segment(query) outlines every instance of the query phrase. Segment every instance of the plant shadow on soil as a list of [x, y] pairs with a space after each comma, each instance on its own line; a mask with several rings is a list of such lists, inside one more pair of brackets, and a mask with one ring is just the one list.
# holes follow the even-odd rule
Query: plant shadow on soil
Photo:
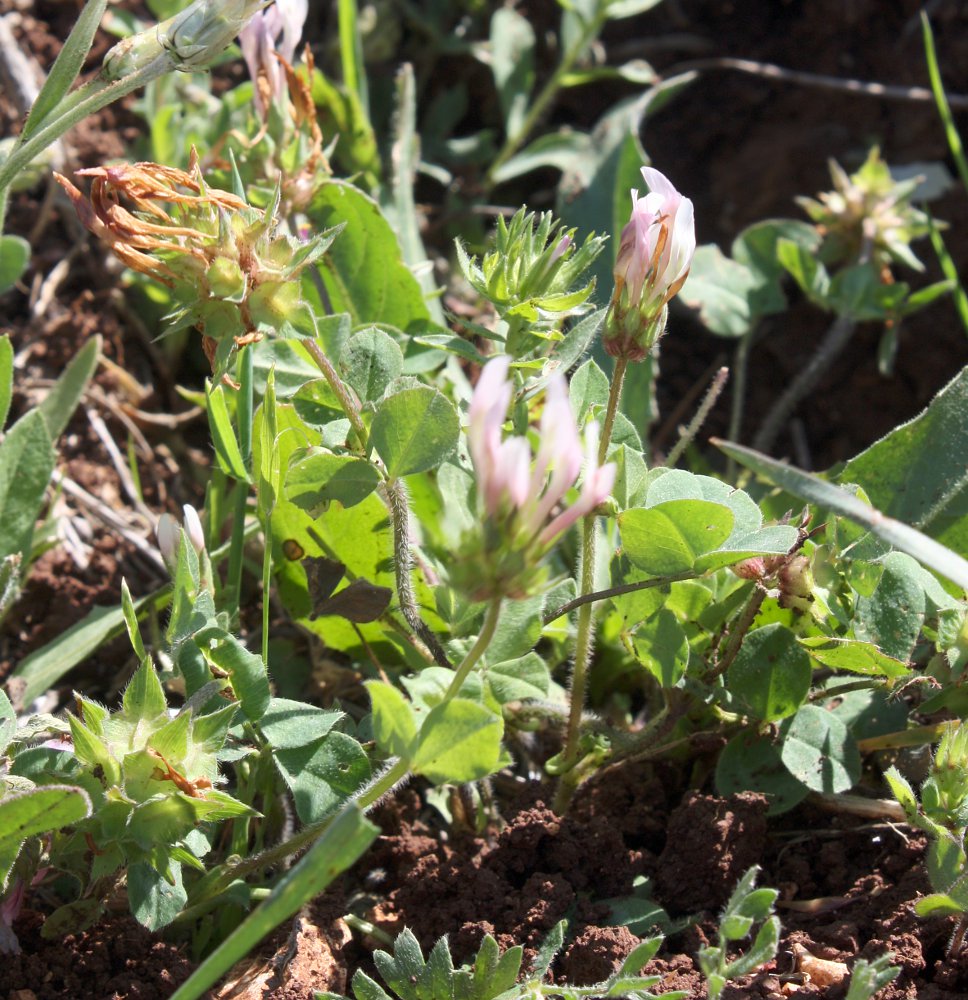
[[[610, 772], [580, 793], [572, 815], [559, 820], [544, 806], [549, 791], [527, 784], [504, 796], [506, 827], [486, 839], [444, 833], [413, 791], [378, 812], [384, 834], [359, 868], [344, 880], [345, 899], [366, 891], [376, 900], [370, 917], [390, 931], [412, 926], [425, 949], [446, 932], [458, 959], [468, 958], [484, 933], [533, 949], [562, 915], [571, 918], [571, 936], [554, 970], [562, 979], [590, 983], [604, 978], [636, 941], [627, 929], [613, 927], [601, 900], [630, 893], [635, 876], [650, 876], [655, 896], [673, 918], [699, 915], [699, 922], [669, 938], [650, 970], [662, 976], [661, 991], [686, 988], [703, 995], [693, 956], [714, 932], [716, 912], [750, 863], [762, 865], [761, 884], [779, 888], [784, 935], [776, 963], [723, 993], [727, 1000], [797, 996], [840, 1000], [845, 986], [816, 987], [798, 972], [795, 944], [820, 958], [849, 961], [892, 951], [903, 975], [880, 995], [883, 1000], [952, 1000], [968, 995], [968, 955], [944, 960], [952, 920], [919, 921], [910, 905], [924, 890], [923, 839], [910, 831], [825, 814], [807, 804], [778, 819], [766, 820], [764, 802], [749, 794], [724, 801], [694, 790], [670, 767], [631, 765]], [[727, 244], [743, 226], [770, 216], [798, 214], [792, 198], [826, 188], [828, 156], [854, 169], [877, 141], [889, 163], [948, 160], [943, 135], [930, 105], [891, 103], [718, 72], [702, 76], [646, 126], [644, 142], [652, 158], [696, 203], [700, 240]], [[640, 21], [642, 39], [686, 32], [694, 52], [770, 60], [798, 70], [916, 85], [926, 82], [914, 1], [822, 0], [810, 4], [681, 0], [661, 5]], [[143, 412], [171, 407], [176, 373], [163, 370], [161, 354], [141, 337], [111, 294], [116, 279], [101, 254], [82, 242], [55, 201], [22, 289], [7, 295], [2, 308], [20, 360], [20, 408], [32, 386], [42, 388], [93, 332], [105, 335], [105, 355], [153, 391], [136, 403]], [[893, 377], [879, 376], [874, 358], [880, 331], [864, 326], [800, 415], [814, 469], [845, 459], [914, 413], [968, 360], [968, 341], [946, 303], [906, 323]], [[51, 943], [40, 939], [41, 914], [28, 910], [17, 925], [24, 953], [0, 964], [2, 1000], [153, 1000], [167, 997], [192, 968], [183, 948], [159, 940], [118, 914], [87, 932]], [[0, 680], [22, 658], [99, 604], [116, 604], [122, 575], [142, 594], [161, 580], [111, 528], [95, 525], [87, 567], [57, 549], [44, 554], [0, 640]], [[302, 1000], [315, 988], [346, 989], [347, 974], [369, 962], [365, 946], [350, 939], [337, 917], [344, 898], [336, 895], [305, 914], [295, 958], [315, 948], [313, 960], [252, 996]], [[755, 427], [782, 384], [794, 375], [826, 323], [802, 305], [766, 329], [751, 370], [748, 427]], [[183, 470], [204, 455], [204, 428], [175, 433], [139, 423], [151, 447], [140, 459], [146, 501], [155, 511], [197, 498], [198, 485]], [[733, 344], [707, 335], [687, 317], [677, 315], [662, 350], [659, 404], [664, 417], [719, 364], [729, 362]], [[62, 442], [64, 471], [110, 506], [124, 503], [122, 485], [89, 422], [79, 414]], [[968, 15], [959, 4], [932, 5], [945, 80], [952, 92], [968, 93]], [[75, 167], [120, 154], [139, 123], [123, 109], [112, 109], [71, 137]], [[75, 12], [70, 5], [41, 0], [22, 16], [24, 44], [48, 65]], [[108, 701], [126, 678], [130, 652], [119, 642], [79, 667], [70, 681]], [[968, 269], [968, 199], [957, 189], [932, 208], [952, 225], [945, 238], [962, 273]], [[580, 127], [589, 127], [615, 94], [567, 98], [559, 114]], [[11, 229], [27, 235], [41, 216], [44, 193], [18, 193], [11, 202]], [[40, 314], [35, 291], [57, 262], [72, 252], [70, 270]], [[118, 376], [102, 369], [95, 382], [107, 397], [124, 396]], [[289, 926], [260, 953], [269, 962], [290, 947]], [[728, 399], [714, 410], [707, 432], [725, 431]], [[647, 53], [660, 71], [685, 56]], [[0, 94], [4, 126], [20, 117]], [[122, 441], [127, 429], [107, 412], [108, 425]], [[814, 911], [788, 906], [816, 900]]]

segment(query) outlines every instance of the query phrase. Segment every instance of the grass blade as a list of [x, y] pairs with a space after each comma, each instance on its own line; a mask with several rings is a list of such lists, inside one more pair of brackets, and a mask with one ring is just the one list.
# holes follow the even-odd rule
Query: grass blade
[[925, 53], [931, 87], [952, 156], [955, 161], [961, 181], [968, 192], [968, 166], [960, 136], [954, 121], [941, 79], [932, 29], [927, 14], [921, 13]]
[[107, 5], [107, 0], [88, 0], [63, 47], [58, 55], [42, 88], [30, 111], [22, 132], [21, 141], [26, 140], [39, 128], [60, 103], [75, 81], [92, 44], [93, 38]]
[[[13, 673], [27, 682], [21, 698], [27, 706], [37, 697], [52, 687], [78, 663], [93, 653], [105, 642], [121, 634], [125, 627], [124, 609], [120, 607], [96, 607], [78, 623], [64, 631], [58, 638], [32, 653], [19, 663]], [[160, 608], [170, 597], [170, 587], [165, 586], [136, 602], [133, 606], [138, 614], [153, 604]]]
[[954, 282], [952, 297], [964, 330], [968, 335], [968, 297], [960, 280], [957, 268], [944, 242], [939, 229], [934, 220], [929, 219], [930, 229], [929, 233], [933, 248], [937, 257], [945, 278]]
[[408, 63], [401, 67], [396, 80], [396, 105], [391, 163], [393, 171], [392, 182], [392, 204], [395, 226], [404, 260], [414, 273], [422, 288], [432, 321], [443, 327], [446, 323], [432, 269], [428, 265], [427, 253], [420, 235], [417, 222], [418, 216], [414, 200], [413, 187], [419, 159], [419, 141], [416, 118], [416, 88], [413, 67]]
[[65, 429], [94, 373], [101, 353], [102, 337], [98, 335], [89, 340], [71, 361], [40, 405], [39, 408], [44, 417], [52, 441], [56, 442]]
[[363, 57], [362, 41], [359, 30], [359, 16], [357, 0], [338, 0], [338, 23], [343, 82], [347, 89], [356, 93], [368, 121], [370, 117], [370, 110], [368, 98], [368, 90]]
[[352, 865], [368, 848], [379, 832], [377, 827], [366, 819], [356, 805], [351, 803], [338, 814], [333, 822], [302, 858], [277, 884], [270, 897], [254, 910], [218, 948], [201, 964], [184, 984], [172, 995], [171, 1000], [195, 1000], [282, 922], [292, 916], [306, 903], [325, 889], [335, 877]]
[[912, 556], [928, 568], [942, 575], [964, 589], [968, 591], [968, 561], [953, 551], [906, 524], [889, 517], [843, 489], [809, 473], [804, 472], [746, 447], [713, 438], [713, 443], [737, 462], [778, 486], [804, 500], [829, 509], [862, 525], [895, 548]]

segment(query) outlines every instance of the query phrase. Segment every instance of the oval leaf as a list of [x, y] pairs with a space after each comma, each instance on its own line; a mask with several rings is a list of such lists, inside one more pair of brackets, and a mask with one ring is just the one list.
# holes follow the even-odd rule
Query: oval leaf
[[815, 792], [836, 793], [849, 790], [860, 776], [861, 764], [859, 752], [844, 723], [830, 712], [812, 705], [804, 705], [785, 728], [781, 750], [782, 761], [791, 774]]
[[485, 707], [472, 701], [458, 698], [439, 705], [428, 714], [421, 729], [420, 740], [412, 765], [414, 772], [421, 774], [433, 783], [475, 781], [492, 773], [499, 767], [503, 720]]
[[460, 424], [456, 409], [440, 392], [429, 387], [419, 386], [396, 393], [379, 405], [371, 430], [371, 441], [386, 465], [389, 475], [394, 478], [430, 470], [437, 466], [453, 453], [457, 446]]
[[748, 634], [727, 674], [727, 689], [741, 701], [751, 714], [764, 721], [777, 721], [794, 714], [805, 699], [809, 690], [812, 674], [809, 655], [798, 644], [796, 638], [790, 630], [777, 622], [755, 630]]
[[377, 681], [368, 681], [365, 685], [370, 696], [371, 702], [373, 736], [378, 746], [390, 754], [405, 758], [409, 756], [417, 735], [417, 729], [410, 703], [398, 689], [389, 684]]
[[402, 373], [404, 365], [403, 351], [390, 335], [376, 327], [371, 327], [355, 334], [349, 339], [340, 357], [339, 366], [345, 380], [363, 401], [372, 401], [380, 398], [392, 380]]
[[370, 462], [365, 460], [314, 449], [290, 468], [286, 478], [286, 491], [288, 499], [315, 518], [325, 512], [333, 501], [340, 503], [346, 509], [363, 501], [379, 484], [379, 474]]
[[633, 564], [656, 576], [670, 575], [692, 569], [698, 557], [716, 549], [730, 536], [733, 524], [733, 513], [723, 505], [702, 500], [674, 500], [649, 508], [634, 508], [619, 515], [618, 520], [624, 551]]

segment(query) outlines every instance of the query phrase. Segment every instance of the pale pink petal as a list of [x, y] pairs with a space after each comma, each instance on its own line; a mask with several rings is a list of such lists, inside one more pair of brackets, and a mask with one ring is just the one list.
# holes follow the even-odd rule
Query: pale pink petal
[[528, 501], [529, 493], [531, 450], [527, 439], [523, 437], [511, 437], [504, 442], [502, 450], [502, 468], [507, 496], [512, 506], [517, 509], [523, 508]]
[[657, 193], [664, 198], [677, 198], [681, 197], [678, 191], [667, 177], [658, 170], [652, 167], [645, 166], [641, 168], [642, 177], [650, 191]]
[[577, 441], [577, 434], [571, 414], [566, 381], [560, 373], [555, 373], [549, 380], [539, 433], [540, 441], [531, 482], [531, 491], [533, 496], [538, 497], [542, 491], [548, 469], [554, 464], [556, 456], [569, 448], [568, 434]]
[[492, 495], [494, 490], [488, 487], [488, 480], [494, 470], [502, 428], [511, 398], [511, 387], [506, 380], [510, 359], [504, 355], [490, 361], [483, 369], [471, 399], [468, 416], [468, 445], [482, 495]]
[[692, 201], [687, 198], [683, 198], [678, 208], [673, 227], [671, 237], [673, 248], [673, 256], [670, 265], [670, 272], [667, 276], [669, 285], [688, 273], [696, 247], [694, 216], [694, 207]]
[[638, 304], [650, 273], [651, 264], [659, 232], [659, 217], [655, 205], [649, 202], [650, 195], [640, 199], [637, 191], [632, 191], [633, 206], [630, 220], [623, 229], [614, 270], [616, 281], [627, 285], [629, 301], [633, 306]]
[[[263, 13], [256, 13], [240, 31], [238, 38], [243, 56], [247, 66], [250, 77], [254, 83], [258, 79], [260, 66], [263, 62], [265, 53], [271, 51], [272, 45], [269, 29], [269, 25], [266, 21]], [[256, 86], [255, 91], [255, 102], [259, 112], [264, 112], [261, 96]]]
[[542, 532], [540, 536], [541, 545], [547, 545], [559, 534], [566, 530], [579, 519], [592, 511], [607, 498], [614, 484], [617, 469], [614, 463], [609, 463], [603, 466], [597, 466], [597, 456], [599, 437], [597, 423], [593, 421], [587, 426], [585, 434], [585, 475], [580, 495], [576, 502], [552, 520]]
[[308, 0], [276, 0], [275, 9], [280, 11], [282, 23], [282, 42], [276, 45], [279, 52], [287, 62], [292, 63], [308, 14]]
[[560, 239], [553, 252], [549, 262], [550, 264], [554, 264], [567, 250], [571, 245], [573, 241], [572, 237], [566, 234]]

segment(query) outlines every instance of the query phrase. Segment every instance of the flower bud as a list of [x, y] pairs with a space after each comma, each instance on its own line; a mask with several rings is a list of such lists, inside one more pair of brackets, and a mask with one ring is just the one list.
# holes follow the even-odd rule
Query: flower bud
[[189, 7], [170, 18], [119, 42], [105, 55], [100, 76], [108, 83], [143, 70], [153, 63], [158, 63], [162, 72], [172, 69], [190, 72], [207, 67], [227, 48], [253, 15], [265, 5], [265, 0], [196, 0]]
[[630, 220], [623, 229], [613, 271], [615, 284], [603, 338], [605, 350], [613, 356], [633, 361], [644, 360], [665, 329], [668, 302], [678, 293], [686, 279], [696, 247], [693, 206], [690, 199], [683, 197], [663, 174], [652, 168], [642, 167], [642, 175], [651, 190], [643, 197], [632, 190], [633, 205]]
[[190, 542], [195, 550], [199, 555], [205, 550], [205, 538], [199, 515], [195, 508], [188, 504], [183, 505], [184, 522], [183, 522], [185, 530]]
[[809, 558], [801, 554], [787, 559], [777, 574], [777, 580], [780, 593], [779, 602], [782, 607], [795, 610], [802, 613], [809, 611], [814, 600], [813, 593], [814, 581]]
[[[170, 571], [174, 572], [178, 563], [178, 552], [182, 535], [182, 527], [174, 516], [166, 512], [160, 516], [156, 528], [156, 534], [159, 550]], [[183, 506], [184, 519], [183, 524], [185, 534], [196, 553], [201, 556], [205, 550], [205, 540], [203, 528], [198, 514], [194, 507], [187, 504]]]
[[166, 565], [172, 573], [177, 565], [180, 531], [177, 521], [174, 516], [166, 512], [159, 517], [156, 527], [156, 537], [159, 550]]

